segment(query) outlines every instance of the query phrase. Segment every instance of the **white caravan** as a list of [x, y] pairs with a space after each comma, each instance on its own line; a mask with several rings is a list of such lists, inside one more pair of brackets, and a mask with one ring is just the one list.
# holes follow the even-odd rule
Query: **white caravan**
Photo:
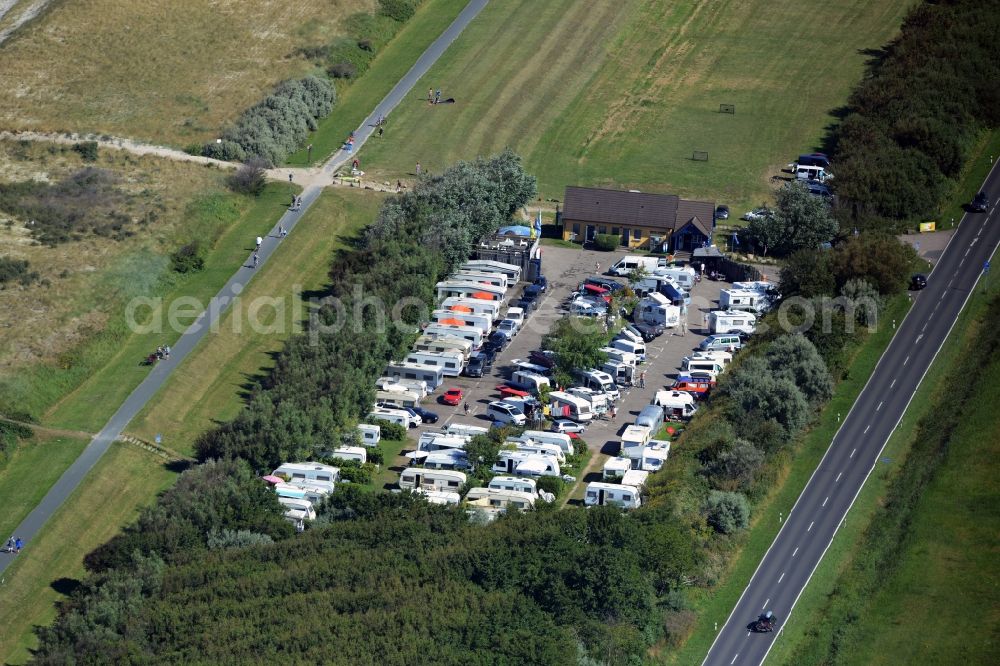
[[273, 471], [271, 475], [286, 478], [294, 482], [298, 480], [309, 481], [318, 481], [335, 483], [339, 481], [339, 468], [315, 462], [304, 462], [302, 463], [285, 463]]
[[460, 270], [448, 277], [452, 280], [464, 281], [490, 285], [502, 288], [506, 291], [510, 286], [507, 276], [503, 274], [484, 271]]
[[364, 446], [371, 447], [378, 446], [381, 440], [381, 429], [379, 425], [366, 424], [358, 424], [357, 428], [361, 436], [361, 440]]
[[626, 428], [621, 437], [621, 445], [623, 449], [638, 446], [645, 446], [651, 439], [653, 435], [650, 428], [646, 426], [636, 425], [631, 425]]
[[450, 297], [464, 298], [472, 298], [502, 303], [505, 297], [506, 289], [492, 285], [463, 280], [445, 280], [435, 285], [438, 302]]
[[560, 468], [558, 460], [551, 456], [543, 454], [537, 454], [514, 450], [500, 450], [498, 461], [492, 466], [492, 471], [507, 474], [515, 474], [519, 476], [560, 476]]
[[316, 505], [332, 492], [332, 483], [330, 487], [322, 486], [303, 486], [284, 483], [280, 483], [275, 485], [274, 489], [279, 498], [286, 498], [304, 500], [309, 501], [311, 504]]
[[689, 266], [679, 267], [678, 266], [656, 269], [655, 274], [671, 278], [676, 285], [682, 289], [689, 291], [694, 286], [696, 273], [693, 267]]
[[448, 336], [464, 339], [470, 342], [473, 349], [479, 349], [487, 337], [487, 334], [483, 332], [480, 328], [468, 326], [457, 326], [446, 324], [431, 323], [425, 327], [423, 333], [426, 335], [434, 335], [443, 337]]
[[450, 450], [455, 449], [464, 450], [469, 440], [465, 437], [433, 433], [423, 433], [420, 438], [416, 450], [429, 453], [442, 450]]
[[441, 302], [439, 307], [444, 310], [489, 316], [492, 322], [500, 318], [501, 308], [501, 304], [497, 302], [471, 298], [466, 298], [450, 297]]
[[644, 342], [636, 342], [631, 339], [622, 337], [618, 337], [611, 341], [611, 347], [617, 349], [621, 350], [634, 355], [640, 363], [646, 361], [647, 352], [646, 347]]
[[420, 399], [419, 394], [408, 391], [377, 391], [375, 396], [376, 404], [391, 409], [402, 409], [419, 405]]
[[574, 453], [573, 440], [568, 434], [547, 431], [531, 430], [526, 430], [522, 433], [521, 437], [537, 442], [557, 445], [565, 454], [571, 455]]
[[461, 312], [445, 309], [438, 309], [431, 312], [431, 323], [436, 323], [448, 325], [467, 326], [471, 326], [479, 329], [488, 334], [492, 327], [493, 321], [489, 314], [479, 314], [468, 312]]
[[417, 489], [412, 492], [423, 497], [428, 503], [438, 505], [457, 505], [461, 503], [461, 495], [456, 492], [442, 491], [421, 489]]
[[605, 393], [584, 387], [575, 386], [566, 389], [566, 393], [586, 400], [590, 403], [592, 411], [595, 416], [602, 414], [608, 411], [611, 405], [611, 400]]
[[424, 459], [422, 464], [425, 469], [454, 470], [464, 470], [472, 468], [465, 451], [458, 449], [445, 449], [430, 453]]
[[310, 500], [285, 497], [278, 496], [278, 501], [285, 508], [284, 517], [288, 520], [298, 525], [305, 521], [310, 521], [315, 520], [316, 516], [315, 510]]
[[635, 487], [640, 489], [644, 488], [650, 474], [649, 471], [630, 469], [625, 472], [620, 482], [623, 485]]
[[637, 366], [638, 360], [634, 354], [618, 349], [611, 347], [603, 347], [599, 349], [608, 356], [609, 362], [613, 362], [633, 367]]
[[588, 484], [586, 488], [585, 501], [585, 506], [617, 506], [624, 509], [635, 509], [641, 506], [638, 488], [617, 484], [598, 482], [593, 482]]
[[470, 260], [461, 264], [460, 269], [478, 271], [485, 271], [505, 274], [508, 278], [509, 283], [514, 284], [520, 281], [522, 272], [520, 266], [508, 263], [500, 262], [489, 260]]
[[532, 493], [497, 489], [490, 487], [477, 487], [469, 490], [466, 496], [466, 503], [472, 506], [497, 509], [516, 509], [522, 511], [533, 508], [537, 495]]
[[683, 358], [680, 366], [681, 374], [696, 377], [709, 377], [714, 380], [723, 372], [724, 366], [721, 361], [710, 358], [704, 358], [692, 356], [688, 356]]
[[440, 353], [456, 352], [461, 354], [467, 360], [472, 353], [473, 349], [472, 344], [469, 340], [452, 336], [437, 336], [424, 334], [420, 336], [414, 344], [413, 350]]
[[681, 312], [680, 307], [673, 305], [667, 297], [657, 292], [649, 294], [638, 303], [637, 307], [639, 319], [648, 324], [662, 326], [666, 328], [677, 327], [680, 322]]
[[536, 495], [537, 493], [537, 483], [535, 479], [522, 477], [508, 476], [496, 476], [491, 479], [488, 488], [495, 490], [501, 490], [514, 491]]
[[417, 393], [422, 398], [427, 396], [429, 392], [427, 383], [421, 380], [405, 379], [396, 379], [386, 376], [382, 376], [376, 381], [376, 385], [379, 390], [388, 391], [411, 391]]
[[551, 414], [552, 418], [567, 418], [579, 423], [585, 423], [591, 421], [593, 417], [593, 410], [590, 402], [584, 399], [565, 392], [557, 391], [551, 391], [549, 395]]
[[550, 388], [551, 384], [548, 378], [540, 374], [528, 371], [517, 370], [512, 373], [510, 383], [535, 395], [539, 395], [543, 389]]
[[411, 364], [405, 363], [392, 363], [387, 366], [385, 373], [386, 376], [400, 383], [404, 383], [404, 380], [413, 380], [425, 382], [429, 391], [434, 391], [443, 383], [444, 377], [444, 373], [443, 368], [432, 366], [427, 366], [420, 364]]
[[768, 294], [757, 291], [726, 289], [721, 289], [718, 301], [720, 310], [725, 311], [744, 311], [759, 314], [768, 310], [772, 303], [772, 297]]
[[338, 459], [349, 461], [354, 461], [363, 464], [367, 462], [367, 453], [364, 447], [343, 446], [334, 449], [331, 457]]
[[464, 424], [452, 422], [443, 427], [445, 432], [452, 435], [466, 436], [470, 438], [477, 435], [484, 435], [489, 432], [489, 428], [470, 424]]
[[467, 476], [463, 472], [444, 469], [431, 469], [410, 467], [402, 471], [399, 482], [400, 488], [410, 490], [456, 491], [466, 483]]
[[670, 446], [669, 442], [656, 440], [651, 440], [648, 445], [641, 447], [633, 447], [623, 450], [623, 455], [632, 461], [632, 468], [639, 470], [650, 472], [655, 472], [660, 470], [668, 458]]
[[366, 420], [372, 421], [377, 420], [382, 420], [409, 428], [417, 427], [419, 424], [414, 416], [407, 411], [396, 409], [375, 407], [366, 417]]
[[411, 364], [418, 364], [442, 368], [444, 376], [456, 377], [460, 375], [465, 363], [465, 357], [459, 352], [445, 352], [441, 353], [425, 351], [413, 351], [406, 355], [404, 362]]
[[505, 445], [514, 445], [518, 451], [524, 451], [530, 453], [549, 455], [556, 459], [562, 465], [566, 462], [565, 454], [561, 448], [556, 444], [535, 441], [521, 437], [514, 437], [507, 440]]
[[604, 465], [602, 473], [602, 477], [604, 481], [619, 482], [627, 472], [632, 469], [632, 463], [630, 459], [626, 458], [610, 458]]
[[750, 334], [754, 332], [756, 324], [756, 317], [753, 313], [737, 311], [713, 311], [708, 314], [708, 325], [710, 332], [714, 334], [740, 332]]

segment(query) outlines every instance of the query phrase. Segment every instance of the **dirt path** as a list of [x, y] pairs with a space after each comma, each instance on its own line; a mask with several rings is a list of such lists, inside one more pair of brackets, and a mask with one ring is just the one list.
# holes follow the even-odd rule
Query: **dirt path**
[[23, 427], [28, 428], [37, 433], [52, 436], [60, 436], [86, 439], [88, 440], [94, 437], [94, 433], [82, 431], [54, 428], [32, 423], [20, 421], [0, 416], [0, 421]]

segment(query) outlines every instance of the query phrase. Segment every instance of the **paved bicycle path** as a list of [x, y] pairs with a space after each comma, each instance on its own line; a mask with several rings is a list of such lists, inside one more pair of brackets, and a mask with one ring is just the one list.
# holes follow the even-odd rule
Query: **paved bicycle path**
[[[289, 210], [281, 217], [263, 241], [259, 254], [259, 266], [255, 269], [251, 262], [252, 253], [210, 303], [208, 307], [182, 335], [171, 349], [171, 357], [159, 362], [133, 391], [81, 454], [50, 489], [42, 500], [16, 528], [15, 535], [25, 540], [27, 551], [16, 557], [30, 556], [30, 542], [57, 509], [61, 506], [131, 421], [156, 393], [173, 371], [196, 346], [207, 333], [220, 323], [221, 317], [257, 271], [262, 269], [281, 241], [277, 233], [280, 226], [291, 233], [298, 221], [319, 196], [323, 187], [316, 183], [305, 188], [301, 194], [302, 203], [298, 210]], [[406, 74], [377, 106], [355, 133], [355, 147], [352, 153], [342, 150], [334, 154], [323, 167], [324, 172], [331, 175], [357, 152], [374, 130], [375, 119], [385, 116], [401, 102], [419, 80], [486, 4], [489, 0], [471, 0], [451, 25], [430, 45]], [[4, 554], [0, 556], [0, 573], [5, 570], [16, 556]]]

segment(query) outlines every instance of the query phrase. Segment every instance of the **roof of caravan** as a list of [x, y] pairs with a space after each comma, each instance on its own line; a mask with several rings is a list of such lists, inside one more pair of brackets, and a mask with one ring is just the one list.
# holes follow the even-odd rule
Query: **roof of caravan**
[[626, 471], [621, 480], [622, 485], [637, 487], [641, 487], [645, 485], [650, 473], [647, 471], [629, 469], [631, 470]]
[[608, 470], [613, 470], [622, 469], [627, 470], [631, 469], [631, 460], [624, 458], [610, 458], [605, 464], [603, 469]]

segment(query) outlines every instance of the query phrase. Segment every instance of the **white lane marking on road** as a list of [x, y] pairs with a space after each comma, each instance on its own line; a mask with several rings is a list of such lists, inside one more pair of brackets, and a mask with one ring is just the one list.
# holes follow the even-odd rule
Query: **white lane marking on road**
[[908, 362], [910, 358], [909, 354], [904, 360], [904, 361], [903, 365], [905, 366]]
[[954, 281], [954, 277], [952, 280], [950, 280], [947, 286], [949, 288], [951, 287]]
[[835, 480], [835, 483], [839, 482], [840, 479], [842, 475], [842, 472], [839, 472]]
[[856, 452], [857, 449], [855, 448], [850, 455], [849, 458], [853, 458], [853, 456]]
[[971, 246], [970, 248], [968, 248], [963, 256], [966, 257], [967, 257], [971, 250]]
[[964, 263], [965, 259], [963, 258], [962, 258], [959, 263], [960, 268]]
[[778, 583], [781, 583], [784, 577], [785, 573], [783, 572], [779, 578]]
[[864, 434], [866, 434], [870, 428], [870, 424], [868, 425], [867, 425], [863, 433]]
[[880, 411], [880, 410], [884, 403], [884, 401], [880, 401], [877, 407], [876, 406], [876, 411]]
[[927, 323], [925, 323], [922, 328], [921, 331], [924, 332], [926, 331]]
[[895, 377], [891, 383], [890, 388], [891, 390], [894, 386], [897, 380], [896, 381]]
[[824, 500], [822, 504], [822, 507], [825, 507], [828, 501], [829, 497], [827, 496]]
[[809, 525], [807, 528], [807, 532], [811, 531], [812, 526], [814, 525], [814, 520], [812, 523], [811, 521]]
[[765, 602], [763, 606], [762, 605], [762, 610], [766, 609], [769, 604], [770, 600], [770, 598], [768, 598]]
[[795, 557], [797, 553], [799, 548], [797, 546], [793, 552], [792, 556], [793, 558]]
[[[739, 655], [738, 652], [733, 658], [731, 662], [730, 661], [731, 665], [735, 662]], [[749, 633], [748, 631], [748, 635], [749, 637]]]
[[914, 343], [915, 344], [919, 344], [920, 340], [925, 336], [923, 334], [919, 334], [921, 335], [918, 335]]

